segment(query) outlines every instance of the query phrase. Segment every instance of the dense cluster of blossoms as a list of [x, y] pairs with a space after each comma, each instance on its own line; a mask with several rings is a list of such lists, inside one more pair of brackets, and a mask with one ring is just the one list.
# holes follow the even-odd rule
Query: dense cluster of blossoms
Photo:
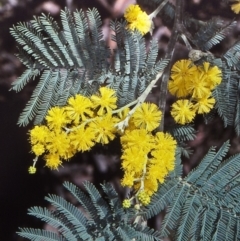
[[[143, 205], [149, 204], [151, 195], [157, 191], [159, 183], [163, 183], [165, 178], [174, 168], [175, 160], [176, 142], [169, 133], [155, 132], [160, 123], [162, 114], [156, 105], [151, 103], [143, 103], [138, 105], [129, 120], [129, 124], [121, 133], [118, 128], [118, 124], [125, 120], [131, 111], [128, 107], [123, 107], [117, 110], [115, 91], [106, 87], [101, 87], [98, 94], [93, 95], [89, 98], [81, 95], [77, 95], [69, 98], [66, 106], [62, 107], [52, 107], [47, 113], [45, 125], [35, 126], [30, 132], [30, 142], [32, 147], [32, 151], [36, 156], [34, 163], [29, 169], [30, 174], [36, 171], [35, 165], [38, 157], [42, 155], [46, 162], [46, 166], [54, 170], [60, 166], [64, 160], [67, 160], [78, 152], [82, 152], [90, 150], [96, 143], [107, 144], [119, 134], [123, 151], [121, 157], [124, 174], [121, 185], [134, 189], [135, 197]], [[131, 205], [132, 201], [127, 199], [123, 202], [123, 206], [127, 208]]]
[[[96, 143], [107, 144], [115, 138], [116, 130], [115, 125], [118, 120], [112, 113], [113, 110], [117, 108], [116, 102], [117, 98], [115, 95], [115, 91], [104, 87], [99, 89], [99, 94], [93, 95], [89, 98], [81, 95], [77, 95], [69, 98], [67, 105], [63, 107], [54, 107], [49, 110], [46, 117], [46, 125], [36, 126], [30, 131], [30, 140], [32, 147], [32, 151], [37, 157], [44, 154], [44, 158], [46, 162], [46, 166], [52, 169], [57, 169], [61, 165], [63, 160], [67, 160], [78, 152], [82, 152], [90, 150]], [[34, 172], [33, 166], [31, 167], [30, 172]]]
[[128, 22], [128, 26], [127, 27], [131, 30], [137, 30], [143, 35], [150, 31], [152, 26], [152, 20], [146, 12], [142, 11], [139, 5], [135, 5], [131, 4], [126, 10], [124, 16], [127, 22]]
[[150, 197], [157, 191], [159, 183], [163, 183], [166, 176], [174, 169], [175, 161], [176, 142], [170, 134], [161, 132], [157, 132], [155, 135], [145, 129], [138, 129], [127, 130], [125, 134], [121, 138], [121, 143], [123, 148], [122, 163], [122, 167], [124, 171], [124, 176], [121, 182], [122, 186], [133, 187], [137, 193], [138, 200], [144, 205], [148, 205], [150, 201]]
[[[139, 201], [144, 205], [149, 205], [151, 196], [158, 190], [158, 185], [164, 182], [165, 178], [174, 168], [175, 162], [176, 142], [170, 134], [161, 132], [156, 132], [156, 128], [158, 127], [161, 120], [162, 113], [155, 104], [144, 103], [140, 106], [139, 106], [129, 120], [129, 125], [125, 130], [121, 138], [120, 137], [123, 153], [121, 157], [122, 161], [122, 168], [124, 171], [124, 176], [121, 182], [122, 186], [133, 188]], [[123, 204], [126, 209], [129, 205], [129, 201], [125, 200]]]
[[194, 65], [191, 60], [184, 59], [176, 62], [173, 66], [171, 70], [171, 79], [168, 86], [169, 92], [179, 98], [172, 106], [171, 114], [176, 122], [180, 124], [184, 124], [189, 123], [193, 120], [196, 114], [204, 114], [209, 113], [214, 106], [215, 100], [212, 95], [212, 91], [221, 83], [222, 78], [222, 74], [220, 69], [216, 66], [211, 66], [209, 62], [204, 62], [203, 65], [199, 66]]

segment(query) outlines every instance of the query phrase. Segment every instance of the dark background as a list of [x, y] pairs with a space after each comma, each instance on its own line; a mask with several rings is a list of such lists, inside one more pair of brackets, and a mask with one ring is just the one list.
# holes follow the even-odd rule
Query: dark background
[[[119, 181], [121, 177], [119, 158], [119, 144], [117, 140], [106, 147], [96, 146], [92, 152], [76, 155], [72, 160], [57, 171], [51, 171], [44, 167], [44, 162], [40, 160], [37, 165], [39, 171], [34, 175], [28, 174], [28, 168], [32, 163], [33, 156], [30, 152], [27, 133], [31, 127], [31, 123], [28, 127], [20, 127], [16, 125], [18, 117], [32, 93], [35, 83], [31, 82], [20, 92], [9, 91], [12, 82], [23, 72], [24, 68], [14, 55], [17, 51], [15, 41], [9, 33], [9, 28], [20, 21], [30, 21], [34, 15], [39, 15], [43, 12], [49, 13], [58, 20], [60, 10], [66, 6], [72, 10], [82, 8], [97, 7], [103, 19], [103, 30], [105, 38], [109, 39], [108, 24], [110, 18], [120, 18], [127, 5], [134, 2], [129, 0], [62, 0], [54, 1], [32, 0], [8, 0], [0, 2], [0, 211], [0, 241], [24, 240], [14, 234], [19, 227], [30, 227], [41, 228], [43, 224], [35, 218], [27, 215], [27, 209], [32, 206], [44, 206], [48, 205], [43, 198], [49, 193], [54, 193], [68, 198], [61, 186], [63, 181], [69, 180], [80, 186], [84, 180], [92, 181], [97, 186], [105, 180], [111, 182], [119, 191], [122, 198], [125, 192], [120, 189]], [[202, 118], [198, 116], [195, 126], [198, 131], [197, 138], [189, 144], [195, 152], [190, 160], [184, 159], [184, 170], [185, 174], [198, 164], [210, 146], [220, 146], [226, 139], [231, 139], [232, 146], [231, 153], [240, 151], [239, 139], [235, 136], [233, 128], [224, 129], [222, 121], [217, 117], [209, 126], [204, 125]], [[189, 0], [186, 7], [186, 11], [199, 19], [206, 20], [214, 16], [220, 16], [226, 21], [238, 17], [231, 11], [229, 6], [223, 4], [218, 0]], [[153, 36], [159, 38], [159, 44], [160, 52], [164, 53], [171, 33], [169, 29], [162, 25], [161, 19], [155, 19], [156, 26]], [[240, 27], [239, 23], [226, 40], [213, 48], [213, 52], [218, 55], [239, 37]], [[175, 58], [187, 58], [188, 51], [179, 43], [176, 47]], [[158, 228], [159, 224], [156, 219], [151, 222], [152, 227]]]

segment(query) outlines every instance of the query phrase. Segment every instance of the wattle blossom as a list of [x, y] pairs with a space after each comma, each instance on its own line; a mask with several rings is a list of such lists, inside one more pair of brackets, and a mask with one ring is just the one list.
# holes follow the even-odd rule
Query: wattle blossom
[[176, 95], [178, 97], [186, 97], [190, 95], [191, 95], [191, 91], [189, 91], [189, 84], [190, 82], [198, 72], [198, 69], [190, 60], [184, 59], [176, 62], [173, 66], [171, 70], [171, 79], [169, 82], [168, 87], [169, 91], [172, 95]]
[[188, 100], [186, 99], [182, 99], [184, 100], [179, 100], [175, 102], [172, 106], [171, 114], [175, 121], [178, 123], [183, 125], [191, 122], [194, 118], [196, 113], [195, 112], [193, 104]]
[[115, 125], [118, 119], [111, 116], [113, 115], [110, 114], [108, 114], [103, 117], [97, 117], [94, 121], [89, 124], [89, 129], [90, 127], [93, 131], [95, 135], [95, 142], [103, 144], [107, 144], [112, 140], [115, 138], [117, 130], [115, 127]]
[[213, 107], [216, 101], [211, 95], [207, 95], [199, 99], [197, 99], [197, 103], [194, 106], [194, 107], [196, 110], [198, 114], [205, 114], [210, 112], [210, 111]]
[[46, 162], [46, 167], [47, 167], [53, 170], [57, 170], [59, 167], [60, 165], [61, 167], [62, 161], [61, 162], [60, 158], [58, 154], [46, 154], [44, 158]]
[[207, 82], [206, 76], [202, 73], [201, 72], [197, 72], [193, 78], [189, 81], [188, 86], [188, 92], [191, 93], [191, 97], [194, 98], [201, 98], [205, 96], [210, 94], [210, 90], [209, 86]]
[[138, 128], [146, 129], [148, 131], [152, 131], [158, 127], [160, 123], [162, 114], [157, 105], [156, 105], [152, 103], [144, 103], [138, 107], [134, 113], [132, 117], [132, 120], [135, 126]]
[[39, 143], [32, 146], [32, 152], [37, 156], [38, 156], [42, 155], [45, 151], [44, 145]]
[[129, 5], [129, 6], [125, 11], [124, 17], [128, 23], [128, 25], [127, 27], [131, 30], [137, 30], [143, 35], [151, 31], [152, 25], [152, 20], [146, 12], [142, 11], [139, 5]]
[[93, 105], [93, 104], [90, 99], [84, 96], [78, 95], [73, 96], [75, 97], [70, 97], [68, 101], [68, 105], [65, 108], [66, 113], [69, 119], [71, 120], [76, 124], [77, 124], [81, 121], [83, 121], [93, 116], [93, 112], [91, 109]]
[[137, 129], [133, 130], [127, 130], [121, 138], [120, 137], [122, 146], [125, 149], [135, 147], [137, 146], [140, 149], [144, 150], [145, 152], [149, 152], [153, 147], [154, 140], [152, 134], [147, 131], [148, 130], [142, 129]]
[[97, 109], [98, 108], [99, 108], [97, 112], [98, 115], [101, 116], [107, 113], [109, 113], [113, 110], [117, 108], [116, 101], [117, 103], [117, 99], [116, 94], [114, 90], [106, 87], [103, 87], [99, 89], [99, 93], [91, 96], [91, 99], [93, 103], [93, 108]]
[[42, 125], [40, 126], [35, 126], [32, 130], [31, 129], [29, 133], [30, 137], [30, 141], [32, 145], [39, 143], [44, 144], [45, 144], [46, 140], [46, 139], [48, 136], [50, 132], [48, 128], [46, 126]]
[[58, 107], [52, 107], [48, 112], [47, 117], [46, 115], [47, 124], [51, 130], [52, 129], [59, 130], [67, 124], [68, 122], [67, 116], [65, 110], [64, 112], [64, 108]]
[[95, 144], [95, 140], [94, 142], [95, 136], [95, 132], [93, 128], [89, 128], [89, 127], [84, 128], [84, 126], [80, 126], [80, 128], [78, 128], [72, 132], [70, 132], [69, 136], [71, 144], [72, 145], [73, 145], [75, 150], [83, 152], [86, 151], [90, 150]]
[[209, 62], [205, 62], [202, 64], [204, 65], [199, 67], [200, 72], [202, 73], [205, 79], [206, 84], [210, 90], [213, 90], [216, 86], [220, 84], [222, 80], [222, 73], [220, 69], [216, 66], [210, 67], [210, 63]]

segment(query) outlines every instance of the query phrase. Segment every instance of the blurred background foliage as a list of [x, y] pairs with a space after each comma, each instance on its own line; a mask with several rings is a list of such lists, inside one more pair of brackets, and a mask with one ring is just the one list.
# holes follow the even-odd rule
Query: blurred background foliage
[[[0, 153], [1, 157], [0, 174], [0, 240], [7, 241], [13, 241], [23, 240], [15, 234], [19, 226], [24, 227], [28, 226], [41, 228], [42, 223], [38, 220], [27, 215], [27, 209], [32, 206], [45, 206], [44, 196], [51, 192], [70, 199], [62, 188], [62, 181], [70, 181], [77, 185], [81, 186], [84, 180], [89, 180], [97, 186], [104, 181], [110, 181], [124, 198], [126, 191], [120, 187], [119, 181], [122, 176], [119, 157], [120, 147], [117, 140], [107, 146], [97, 146], [90, 152], [77, 155], [57, 171], [51, 171], [43, 166], [43, 162], [39, 161], [37, 174], [29, 176], [27, 169], [32, 163], [33, 156], [30, 152], [27, 133], [31, 126], [21, 127], [16, 126], [18, 117], [28, 100], [37, 81], [30, 83], [19, 94], [9, 90], [12, 82], [23, 72], [24, 68], [14, 54], [17, 52], [13, 37], [9, 34], [9, 28], [18, 22], [29, 21], [36, 15], [43, 13], [52, 15], [55, 19], [59, 21], [60, 10], [67, 6], [71, 10], [96, 7], [102, 16], [104, 37], [112, 49], [114, 44], [110, 41], [110, 31], [108, 26], [110, 19], [121, 18], [125, 9], [130, 3], [134, 3], [134, 0], [54, 0], [50, 1], [36, 0], [0, 0]], [[193, 151], [193, 155], [188, 159], [184, 159], [184, 174], [188, 173], [201, 159], [206, 153], [210, 146], [219, 146], [228, 139], [232, 140], [231, 155], [240, 151], [240, 142], [234, 133], [234, 128], [230, 127], [224, 129], [222, 121], [218, 118], [206, 126], [202, 118], [198, 117], [195, 122], [197, 133], [196, 139], [189, 144]], [[225, 5], [218, 0], [188, 0], [185, 10], [194, 17], [206, 21], [214, 16], [219, 16], [225, 21], [235, 18], [238, 22], [237, 26], [226, 39], [212, 49], [214, 55], [219, 55], [225, 50], [240, 36], [240, 19], [231, 10], [229, 6]], [[156, 18], [153, 36], [159, 39], [159, 54], [160, 58], [165, 53], [168, 41], [171, 35], [171, 29], [164, 26], [161, 18]], [[177, 60], [188, 56], [188, 49], [180, 42], [176, 47], [174, 58]], [[160, 216], [150, 220], [150, 225], [157, 229], [162, 221]], [[149, 100], [157, 98], [158, 90], [154, 90]], [[169, 108], [169, 104], [173, 102], [173, 97], [169, 96], [167, 112]], [[146, 35], [146, 39], [150, 39], [150, 35]]]

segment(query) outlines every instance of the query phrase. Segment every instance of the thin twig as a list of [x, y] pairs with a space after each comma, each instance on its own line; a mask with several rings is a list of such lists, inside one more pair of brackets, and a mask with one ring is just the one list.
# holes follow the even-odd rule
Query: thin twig
[[130, 110], [126, 118], [122, 121], [116, 124], [115, 127], [119, 130], [123, 132], [124, 130], [128, 125], [130, 117], [132, 116], [138, 106], [139, 106], [144, 102], [148, 95], [151, 91], [153, 87], [154, 87], [156, 83], [162, 75], [164, 73], [160, 72], [159, 72], [155, 78], [156, 79], [153, 79], [142, 94], [138, 97], [136, 101], [136, 105]]

